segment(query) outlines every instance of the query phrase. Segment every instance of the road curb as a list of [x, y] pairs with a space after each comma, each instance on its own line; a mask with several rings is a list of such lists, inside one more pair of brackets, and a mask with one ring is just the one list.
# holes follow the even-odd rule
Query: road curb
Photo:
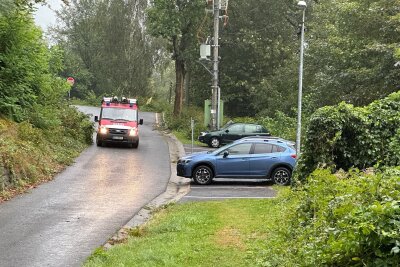
[[168, 144], [170, 157], [171, 172], [169, 181], [165, 192], [161, 194], [145, 206], [127, 223], [112, 237], [102, 246], [106, 249], [110, 249], [114, 244], [122, 243], [128, 236], [131, 230], [144, 224], [150, 220], [154, 211], [159, 208], [168, 204], [177, 202], [190, 191], [190, 179], [176, 176], [176, 164], [179, 157], [185, 155], [185, 151], [182, 144], [173, 134], [165, 132], [161, 132]]

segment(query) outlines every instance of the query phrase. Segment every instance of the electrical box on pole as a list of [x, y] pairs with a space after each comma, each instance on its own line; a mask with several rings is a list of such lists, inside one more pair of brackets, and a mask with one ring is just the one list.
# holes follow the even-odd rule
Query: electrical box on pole
[[200, 59], [208, 59], [211, 55], [211, 46], [207, 44], [201, 44], [200, 47]]
[[[204, 127], [210, 128], [211, 126], [211, 100], [208, 99], [204, 101]], [[223, 114], [224, 106], [224, 102], [222, 101], [220, 101], [219, 106], [219, 112], [218, 116], [219, 116], [218, 120], [220, 123], [221, 124], [223, 123], [223, 119], [224, 115]]]
[[219, 3], [220, 10], [226, 11], [228, 8], [228, 0], [220, 0], [220, 5]]
[[[228, 1], [230, 0], [218, 0], [220, 1], [218, 5], [219, 9], [219, 10], [226, 11], [228, 8]], [[214, 5], [214, 1], [216, 0], [206, 0], [206, 10], [210, 12], [212, 12]]]

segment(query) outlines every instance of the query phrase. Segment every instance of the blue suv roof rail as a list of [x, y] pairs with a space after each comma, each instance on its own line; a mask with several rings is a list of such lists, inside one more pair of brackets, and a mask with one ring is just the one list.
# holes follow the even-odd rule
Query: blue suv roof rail
[[251, 137], [246, 137], [239, 139], [233, 142], [249, 141], [254, 140], [258, 140], [266, 142], [271, 142], [273, 141], [277, 143], [288, 144], [294, 146], [295, 146], [295, 142], [278, 137], [264, 136], [249, 136]]

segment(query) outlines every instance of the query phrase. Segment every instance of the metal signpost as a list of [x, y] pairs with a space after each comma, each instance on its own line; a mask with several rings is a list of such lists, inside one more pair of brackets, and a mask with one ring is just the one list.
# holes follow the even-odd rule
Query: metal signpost
[[[74, 86], [75, 81], [73, 77], [68, 77], [66, 81], [67, 81], [67, 83], [71, 85], [72, 88], [73, 84]], [[70, 100], [71, 87], [70, 89], [68, 93], [68, 100]]]
[[191, 119], [191, 152], [193, 155], [194, 140], [194, 121], [192, 117]]

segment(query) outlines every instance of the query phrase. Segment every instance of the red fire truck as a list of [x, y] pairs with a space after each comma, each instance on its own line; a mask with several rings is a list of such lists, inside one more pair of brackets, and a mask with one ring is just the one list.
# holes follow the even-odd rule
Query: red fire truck
[[137, 148], [139, 143], [138, 125], [143, 125], [143, 119], [138, 120], [138, 104], [136, 99], [129, 99], [124, 97], [120, 100], [116, 97], [104, 97], [101, 106], [100, 117], [95, 116], [95, 121], [99, 123], [96, 139], [97, 146], [102, 146], [106, 143], [115, 143], [126, 144], [130, 147]]

